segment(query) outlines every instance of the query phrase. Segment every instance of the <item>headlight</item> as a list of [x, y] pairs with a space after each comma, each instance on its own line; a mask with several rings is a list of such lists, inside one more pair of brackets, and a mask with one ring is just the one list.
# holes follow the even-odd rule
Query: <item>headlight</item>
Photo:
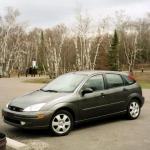
[[25, 111], [38, 111], [47, 103], [42, 103], [38, 104], [32, 105], [28, 107], [26, 107], [23, 111], [27, 112]]
[[9, 104], [8, 102], [6, 105], [6, 108], [8, 108]]

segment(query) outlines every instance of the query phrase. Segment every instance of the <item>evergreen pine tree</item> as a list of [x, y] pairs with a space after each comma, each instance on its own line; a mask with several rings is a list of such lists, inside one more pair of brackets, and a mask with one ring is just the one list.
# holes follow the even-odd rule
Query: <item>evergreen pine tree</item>
[[42, 30], [41, 32], [40, 38], [39, 49], [39, 55], [38, 53], [39, 57], [39, 63], [38, 61], [39, 65], [39, 69], [42, 70], [46, 69], [42, 67], [45, 67], [45, 63], [43, 62], [45, 62], [44, 58], [45, 52], [45, 47], [44, 34]]
[[111, 70], [115, 71], [119, 70], [119, 57], [118, 46], [119, 42], [117, 32], [115, 29], [114, 33], [114, 37], [113, 35], [112, 41], [111, 48], [110, 46], [108, 57], [110, 58], [108, 58], [110, 69]]

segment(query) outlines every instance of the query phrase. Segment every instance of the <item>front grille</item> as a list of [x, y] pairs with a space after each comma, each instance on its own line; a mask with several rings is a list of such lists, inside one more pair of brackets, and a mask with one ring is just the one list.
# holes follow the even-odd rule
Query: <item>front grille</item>
[[20, 121], [10, 118], [6, 117], [4, 117], [5, 120], [12, 123], [16, 124], [20, 124]]
[[14, 106], [10, 106], [9, 104], [8, 109], [10, 110], [18, 112], [22, 112], [23, 110], [23, 108], [21, 108]]

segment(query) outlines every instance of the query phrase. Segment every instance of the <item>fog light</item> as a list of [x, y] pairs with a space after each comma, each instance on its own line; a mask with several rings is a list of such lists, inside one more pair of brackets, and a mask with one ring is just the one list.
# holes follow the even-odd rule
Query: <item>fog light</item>
[[22, 126], [26, 124], [27, 123], [22, 121], [20, 122]]

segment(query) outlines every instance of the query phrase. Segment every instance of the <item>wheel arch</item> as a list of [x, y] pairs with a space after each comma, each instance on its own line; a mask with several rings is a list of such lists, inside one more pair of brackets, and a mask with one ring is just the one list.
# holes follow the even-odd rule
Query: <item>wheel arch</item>
[[130, 101], [133, 100], [137, 100], [139, 103], [141, 108], [143, 104], [141, 98], [139, 94], [133, 94], [131, 95], [130, 95], [128, 103], [128, 105]]
[[60, 103], [56, 105], [53, 107], [53, 115], [59, 111], [62, 110], [68, 111], [72, 116], [75, 122], [77, 119], [78, 113], [78, 109], [71, 103]]
[[75, 115], [74, 111], [70, 108], [65, 106], [64, 106], [65, 107], [61, 107], [55, 110], [54, 114], [57, 113], [57, 112], [62, 110], [67, 111], [72, 115], [74, 122], [76, 118]]

